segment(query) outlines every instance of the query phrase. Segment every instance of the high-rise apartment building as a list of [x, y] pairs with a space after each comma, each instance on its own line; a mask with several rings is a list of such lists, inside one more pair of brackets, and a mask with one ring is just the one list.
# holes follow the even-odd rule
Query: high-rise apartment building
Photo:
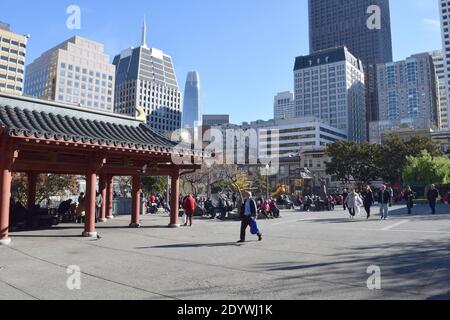
[[10, 27], [7, 23], [0, 22], [0, 92], [3, 92], [21, 95], [23, 91], [24, 83], [26, 49], [27, 46], [28, 36], [19, 35], [11, 31]]
[[[352, 54], [363, 62], [365, 71], [365, 76], [367, 107], [367, 121], [377, 121], [378, 111], [376, 73], [375, 64], [391, 62], [393, 58], [392, 47], [389, 0], [309, 0], [310, 53], [345, 45]], [[379, 18], [380, 25], [372, 25], [372, 17], [376, 22]]]
[[289, 91], [287, 92], [282, 92], [277, 94], [274, 99], [274, 119], [292, 119], [296, 117], [295, 108], [294, 93]]
[[356, 58], [344, 47], [337, 48], [321, 51], [307, 56], [297, 57], [294, 70], [294, 79], [296, 114], [296, 118], [301, 118], [313, 116], [326, 124], [345, 131], [350, 141], [362, 142], [367, 140], [367, 132], [365, 98], [365, 88], [363, 66], [362, 62]]
[[104, 51], [104, 45], [78, 36], [75, 36], [44, 53], [26, 68], [25, 87], [24, 94], [39, 98], [72, 104], [87, 108], [112, 112], [113, 108], [115, 73], [115, 66], [109, 63], [109, 57]]
[[[450, 0], [439, 0], [439, 7], [441, 24], [442, 38], [442, 46], [444, 62], [445, 84], [446, 89], [447, 93], [447, 103], [450, 103]], [[450, 129], [450, 117], [447, 113], [448, 123], [448, 129]]]
[[185, 128], [191, 128], [202, 125], [201, 111], [200, 90], [200, 78], [198, 72], [193, 71], [188, 73], [185, 87], [183, 103], [182, 122], [182, 126]]
[[164, 133], [177, 130], [181, 128], [181, 96], [172, 60], [170, 56], [155, 48], [148, 48], [146, 43], [147, 31], [145, 22], [142, 33], [142, 42], [139, 47], [126, 49], [120, 54], [115, 57], [113, 63], [116, 67], [115, 110], [116, 112], [132, 116], [136, 116], [138, 111], [137, 108], [141, 108], [144, 112], [149, 126], [160, 133]]
[[449, 124], [448, 109], [448, 95], [446, 83], [445, 78], [445, 65], [443, 52], [440, 50], [429, 52], [432, 57], [436, 74], [437, 80], [437, 86], [439, 91], [438, 98], [438, 128], [441, 130], [446, 131], [450, 128]]
[[438, 129], [438, 115], [439, 97], [438, 82], [436, 77], [436, 73], [432, 56], [427, 53], [422, 53], [410, 57], [405, 60], [401, 61], [378, 65], [377, 69], [379, 104], [379, 121], [370, 123], [370, 141], [375, 142], [380, 141], [380, 136], [386, 131], [391, 131], [396, 128], [427, 129]]

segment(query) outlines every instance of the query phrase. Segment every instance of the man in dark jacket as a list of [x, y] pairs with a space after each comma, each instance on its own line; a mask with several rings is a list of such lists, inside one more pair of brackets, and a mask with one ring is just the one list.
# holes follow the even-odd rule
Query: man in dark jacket
[[436, 214], [436, 207], [437, 199], [439, 196], [439, 192], [436, 188], [434, 184], [432, 185], [431, 185], [430, 189], [428, 192], [427, 199], [428, 197], [429, 204], [432, 210], [432, 215]]
[[387, 190], [386, 186], [383, 185], [379, 193], [378, 197], [378, 201], [380, 205], [380, 209], [381, 217], [382, 220], [386, 220], [388, 218], [389, 212], [389, 205], [391, 202], [391, 193]]
[[[241, 230], [240, 241], [237, 243], [241, 243], [245, 242], [246, 236], [246, 230], [247, 228], [250, 224], [252, 219], [256, 219], [257, 215], [257, 206], [255, 201], [253, 200], [252, 195], [249, 191], [246, 195], [246, 199], [242, 205], [241, 207], [240, 214], [242, 222], [241, 223]], [[262, 235], [259, 231], [257, 234], [259, 241], [262, 241]]]

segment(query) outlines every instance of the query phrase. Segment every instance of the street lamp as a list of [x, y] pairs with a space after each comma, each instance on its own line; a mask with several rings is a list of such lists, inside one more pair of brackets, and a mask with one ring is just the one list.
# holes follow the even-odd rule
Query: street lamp
[[266, 189], [267, 191], [266, 196], [266, 200], [269, 200], [269, 174], [270, 166], [268, 163], [266, 166]]

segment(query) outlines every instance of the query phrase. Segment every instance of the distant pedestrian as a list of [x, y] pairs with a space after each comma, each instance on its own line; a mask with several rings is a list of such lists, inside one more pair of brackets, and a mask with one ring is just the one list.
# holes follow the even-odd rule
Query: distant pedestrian
[[389, 187], [388, 192], [389, 190], [390, 196], [389, 207], [392, 207], [394, 196], [394, 189], [393, 191], [392, 187]]
[[363, 206], [363, 201], [359, 194], [353, 189], [349, 194], [347, 197], [345, 202], [347, 207], [350, 214], [350, 218], [353, 219], [356, 215], [360, 215], [360, 207]]
[[387, 189], [385, 185], [383, 185], [378, 195], [378, 201], [380, 205], [380, 209], [381, 217], [382, 220], [387, 220], [389, 215], [389, 205], [391, 202], [391, 194]]
[[95, 207], [96, 205], [96, 216], [95, 220], [97, 224], [99, 221], [100, 214], [102, 205], [103, 205], [103, 199], [100, 193], [98, 192], [96, 192]]
[[344, 211], [347, 210], [347, 206], [346, 201], [349, 195], [347, 188], [346, 190], [345, 188], [342, 194], [343, 201], [343, 205]]
[[[251, 224], [255, 224], [257, 217], [257, 206], [255, 201], [254, 201], [250, 192], [245, 195], [246, 198], [240, 209], [241, 223], [241, 228], [240, 239], [237, 243], [244, 243], [246, 239], [246, 233], [247, 227], [251, 225]], [[258, 237], [259, 241], [262, 241], [262, 236], [261, 231], [257, 230], [256, 234]]]
[[437, 190], [435, 184], [431, 185], [431, 186], [427, 196], [432, 213], [434, 216], [436, 213], [436, 208], [437, 200], [439, 196], [439, 191]]
[[414, 204], [414, 193], [410, 186], [407, 186], [404, 192], [404, 198], [406, 202], [409, 216], [411, 213], [412, 215], [412, 211]]
[[195, 211], [197, 207], [197, 204], [195, 199], [192, 195], [188, 195], [185, 200], [184, 203], [184, 209], [186, 217], [186, 221], [184, 225], [185, 226], [187, 226], [189, 221], [189, 223], [192, 228], [192, 222]]
[[362, 194], [363, 202], [365, 210], [367, 214], [367, 219], [370, 219], [371, 215], [371, 207], [373, 206], [374, 202], [374, 196], [371, 188], [369, 187], [371, 186], [367, 186], [365, 190]]

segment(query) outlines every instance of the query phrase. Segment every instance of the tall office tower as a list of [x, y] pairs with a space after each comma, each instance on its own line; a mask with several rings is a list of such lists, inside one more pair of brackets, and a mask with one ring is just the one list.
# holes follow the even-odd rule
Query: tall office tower
[[11, 31], [10, 27], [7, 23], [0, 22], [0, 92], [3, 92], [21, 95], [23, 91], [24, 79], [26, 48], [28, 36], [19, 35]]
[[[443, 49], [444, 65], [445, 79], [445, 83], [447, 94], [447, 102], [450, 103], [450, 28], [450, 0], [439, 0], [439, 6], [441, 25], [442, 37]], [[448, 116], [449, 123], [448, 127], [450, 130], [450, 116]]]
[[24, 94], [44, 99], [57, 101], [97, 110], [113, 112], [115, 67], [109, 61], [109, 56], [104, 53], [104, 45], [78, 36], [74, 36], [68, 40], [49, 50], [44, 53], [26, 68], [25, 87]]
[[148, 48], [146, 43], [147, 33], [147, 27], [145, 21], [142, 32], [142, 42], [139, 47], [126, 49], [119, 55], [115, 57], [113, 63], [116, 67], [115, 110], [116, 112], [132, 116], [136, 116], [138, 111], [137, 108], [142, 108], [147, 119], [147, 124], [156, 131], [163, 133], [177, 130], [181, 128], [181, 96], [171, 57], [158, 49], [152, 48]]
[[287, 92], [278, 93], [275, 97], [274, 100], [274, 119], [278, 120], [285, 119], [291, 119], [295, 118], [296, 113], [295, 112], [295, 108], [294, 93], [293, 93], [289, 91]]
[[438, 106], [438, 126], [440, 130], [446, 131], [450, 129], [449, 123], [448, 110], [448, 95], [445, 78], [445, 65], [443, 52], [440, 50], [429, 52], [432, 57], [436, 74], [437, 80], [437, 85], [439, 92], [438, 99], [439, 97]]
[[[389, 0], [309, 0], [310, 53], [339, 46], [346, 46], [351, 53], [363, 62], [365, 71], [367, 117], [367, 121], [376, 121], [378, 114], [376, 71], [376, 64], [393, 62]], [[379, 19], [380, 25], [371, 25]]]
[[439, 101], [436, 74], [432, 56], [426, 53], [411, 56], [405, 60], [393, 63], [381, 64], [377, 66], [378, 87], [380, 111], [378, 122], [372, 122], [370, 126], [370, 140], [373, 142], [379, 142], [384, 132], [403, 128], [420, 129], [438, 129], [438, 109]]
[[367, 141], [367, 132], [365, 98], [365, 87], [363, 65], [361, 61], [356, 58], [344, 47], [321, 51], [307, 56], [297, 57], [294, 70], [294, 79], [296, 114], [296, 118], [310, 117], [314, 116], [324, 123], [346, 131], [349, 140], [359, 142]]
[[182, 126], [185, 128], [191, 128], [202, 125], [201, 111], [200, 90], [200, 78], [198, 72], [193, 71], [188, 73], [185, 88], [183, 104], [182, 121]]

